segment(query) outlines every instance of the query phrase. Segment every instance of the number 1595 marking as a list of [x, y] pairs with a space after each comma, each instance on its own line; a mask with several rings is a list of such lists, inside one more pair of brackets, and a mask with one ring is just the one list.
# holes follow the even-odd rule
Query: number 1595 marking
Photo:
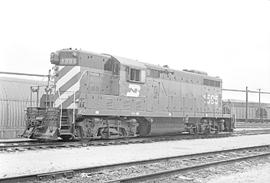
[[206, 95], [203, 95], [204, 100], [205, 98], [205, 103], [210, 104], [214, 104], [218, 105], [218, 95], [204, 94]]

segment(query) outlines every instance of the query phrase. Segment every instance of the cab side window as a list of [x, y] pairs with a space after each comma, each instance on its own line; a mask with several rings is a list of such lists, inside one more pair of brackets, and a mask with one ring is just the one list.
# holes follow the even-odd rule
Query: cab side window
[[119, 75], [119, 73], [120, 67], [118, 62], [114, 62], [114, 61], [110, 59], [110, 60], [107, 61], [104, 65], [104, 70], [109, 71], [110, 71], [115, 75]]
[[129, 80], [132, 81], [138, 81], [139, 83], [140, 79], [140, 70], [136, 69], [132, 69], [131, 67], [130, 72], [130, 76]]
[[145, 71], [143, 70], [132, 68], [128, 67], [126, 68], [127, 76], [127, 80], [133, 82], [145, 82]]

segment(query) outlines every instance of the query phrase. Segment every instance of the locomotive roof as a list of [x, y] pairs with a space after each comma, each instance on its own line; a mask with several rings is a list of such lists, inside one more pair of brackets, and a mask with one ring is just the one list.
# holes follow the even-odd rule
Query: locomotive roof
[[[212, 76], [209, 76], [206, 72], [194, 70], [186, 70], [188, 69], [181, 70], [177, 70], [169, 68], [165, 66], [163, 66], [152, 64], [141, 62], [140, 61], [126, 58], [117, 56], [114, 56], [110, 55], [111, 56], [117, 60], [122, 64], [128, 66], [132, 66], [137, 68], [144, 69], [148, 68], [149, 69], [153, 69], [161, 71], [176, 72], [183, 72], [187, 74], [194, 75], [202, 77], [205, 77], [217, 80], [221, 80], [221, 78]], [[107, 55], [108, 57], [108, 54], [106, 54]]]
[[[108, 58], [113, 58], [123, 65], [127, 66], [131, 66], [140, 69], [145, 69], [150, 68], [148, 69], [153, 69], [161, 71], [176, 72], [183, 72], [187, 74], [201, 76], [219, 80], [221, 80], [221, 78], [207, 75], [207, 73], [205, 72], [193, 70], [185, 70], [187, 69], [181, 70], [177, 70], [162, 66], [158, 65], [141, 62], [137, 60], [127, 58], [113, 55], [109, 54], [102, 53], [102, 54], [91, 52], [83, 50], [78, 50], [76, 49], [74, 50], [70, 48], [71, 49], [63, 49], [63, 51], [74, 51], [87, 53], [95, 55], [101, 55]], [[62, 51], [61, 49], [60, 51]]]
[[145, 64], [136, 60], [126, 58], [117, 56], [111, 56], [120, 62], [122, 64], [128, 66], [133, 66], [139, 68], [146, 69], [146, 68]]
[[[73, 51], [82, 52], [94, 55], [101, 55], [108, 58], [112, 57], [113, 58], [122, 64], [122, 65], [131, 66], [142, 69], [146, 69], [145, 63], [140, 62], [136, 60], [127, 58], [114, 55], [103, 53], [100, 54], [98, 53], [82, 50], [78, 50], [74, 49], [76, 50], [68, 49], [63, 49], [63, 51]], [[62, 51], [61, 49], [60, 51]]]

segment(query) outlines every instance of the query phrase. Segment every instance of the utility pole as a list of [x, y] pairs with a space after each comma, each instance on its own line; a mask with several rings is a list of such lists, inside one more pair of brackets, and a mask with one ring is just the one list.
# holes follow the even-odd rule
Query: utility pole
[[245, 118], [245, 122], [248, 122], [248, 88], [246, 85], [246, 111]]
[[260, 123], [262, 121], [262, 117], [261, 108], [261, 89], [257, 89], [259, 90], [259, 113]]

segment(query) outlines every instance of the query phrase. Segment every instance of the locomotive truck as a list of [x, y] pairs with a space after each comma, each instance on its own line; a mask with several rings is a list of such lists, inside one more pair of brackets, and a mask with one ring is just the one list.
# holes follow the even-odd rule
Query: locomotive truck
[[218, 77], [212, 77], [204, 72], [193, 70], [184, 70], [182, 71], [171, 69], [167, 66], [160, 66], [141, 62], [134, 60], [107, 54], [99, 54], [81, 50], [67, 49], [64, 49], [51, 53], [50, 61], [53, 66], [53, 73], [51, 77], [51, 84], [48, 88], [52, 93], [44, 97], [40, 107], [28, 107], [26, 116], [27, 126], [24, 136], [40, 139], [56, 139], [60, 137], [65, 140], [91, 138], [114, 138], [157, 135], [162, 135], [172, 133], [179, 133], [202, 134], [234, 131], [234, 122], [229, 114], [222, 114], [222, 80]]

